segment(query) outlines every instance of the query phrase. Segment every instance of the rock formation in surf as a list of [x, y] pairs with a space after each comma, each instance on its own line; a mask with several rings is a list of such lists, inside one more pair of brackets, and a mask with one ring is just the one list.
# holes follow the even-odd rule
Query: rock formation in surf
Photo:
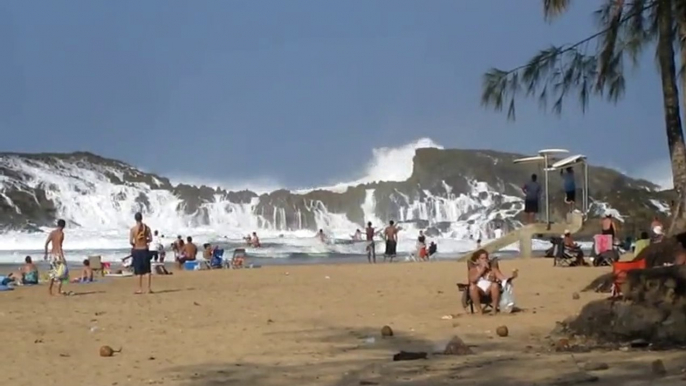
[[[372, 216], [378, 221], [386, 222], [390, 220], [417, 222], [420, 228], [429, 228], [432, 234], [445, 233], [454, 237], [466, 237], [454, 234], [454, 223], [482, 229], [493, 223], [504, 224], [507, 229], [518, 225], [517, 216], [523, 207], [520, 187], [532, 173], [542, 173], [535, 165], [516, 165], [511, 162], [522, 155], [492, 151], [424, 148], [416, 150], [411, 177], [404, 181], [378, 182], [351, 186], [344, 191], [314, 190], [306, 192], [293, 192], [285, 189], [263, 194], [247, 191], [232, 191], [204, 186], [174, 185], [165, 177], [141, 171], [126, 163], [85, 152], [62, 154], [0, 154], [0, 229], [17, 229], [32, 230], [38, 227], [52, 225], [57, 217], [64, 217], [71, 226], [122, 226], [118, 222], [129, 221], [132, 213], [139, 210], [160, 217], [172, 213], [183, 226], [210, 225], [281, 230], [313, 229], [334, 225], [327, 222], [340, 218], [360, 226]], [[600, 215], [608, 205], [627, 216], [624, 226], [633, 229], [649, 222], [653, 215], [667, 207], [671, 193], [657, 191], [657, 186], [643, 180], [633, 179], [608, 168], [590, 167], [591, 215]], [[562, 199], [560, 176], [551, 173], [551, 213], [554, 221], [563, 218], [566, 209]], [[597, 221], [589, 221], [587, 234], [597, 232]]]

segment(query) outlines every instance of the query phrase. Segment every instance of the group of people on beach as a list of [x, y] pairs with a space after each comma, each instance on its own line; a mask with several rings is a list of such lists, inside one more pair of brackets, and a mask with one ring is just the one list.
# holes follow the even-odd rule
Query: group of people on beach
[[[369, 263], [376, 263], [376, 247], [375, 236], [379, 235], [385, 241], [384, 262], [388, 259], [391, 263], [397, 255], [398, 232], [403, 229], [391, 219], [388, 226], [381, 230], [377, 231], [373, 226], [372, 221], [368, 222], [365, 229], [367, 258]], [[417, 238], [416, 249], [416, 255], [422, 261], [428, 260], [430, 256], [434, 255], [437, 251], [437, 246], [433, 241], [427, 246], [426, 241], [426, 237], [421, 229]], [[411, 257], [414, 257], [415, 255], [411, 253]]]

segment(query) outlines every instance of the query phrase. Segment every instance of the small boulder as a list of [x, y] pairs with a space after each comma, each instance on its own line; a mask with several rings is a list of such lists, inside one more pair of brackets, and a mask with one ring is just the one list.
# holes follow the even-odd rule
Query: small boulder
[[100, 347], [99, 354], [102, 357], [109, 357], [113, 356], [114, 352], [114, 350], [109, 346], [105, 345]]
[[447, 343], [443, 352], [444, 355], [468, 355], [473, 353], [471, 349], [466, 345], [462, 339], [457, 336], [455, 336]]
[[386, 325], [382, 327], [381, 332], [382, 337], [386, 338], [387, 337], [393, 337], [394, 335], [393, 331], [390, 326]]
[[654, 360], [651, 364], [651, 370], [653, 375], [659, 377], [665, 376], [667, 373], [667, 371], [662, 360], [658, 359]]
[[501, 337], [506, 337], [510, 334], [509, 333], [508, 327], [503, 325], [496, 328], [496, 334]]

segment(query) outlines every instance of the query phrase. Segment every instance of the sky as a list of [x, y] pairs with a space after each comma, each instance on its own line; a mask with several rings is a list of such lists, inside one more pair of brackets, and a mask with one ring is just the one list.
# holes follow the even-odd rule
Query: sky
[[630, 71], [626, 95], [616, 106], [596, 99], [584, 115], [572, 98], [560, 117], [540, 110], [535, 101], [519, 100], [516, 123], [480, 105], [482, 74], [491, 67], [510, 68], [523, 64], [537, 51], [550, 45], [573, 42], [594, 32], [593, 12], [598, 2], [576, 2], [569, 14], [551, 24], [543, 21], [541, 0], [360, 0], [340, 1], [318, 0], [68, 0], [7, 0], [0, 2], [0, 114], [1, 150], [21, 152], [51, 152], [88, 151], [117, 159], [166, 176], [237, 183], [251, 181], [295, 188], [323, 185], [360, 176], [374, 148], [399, 146], [426, 136], [447, 148], [483, 148], [532, 154], [541, 148], [562, 147], [588, 156], [591, 163], [614, 167], [630, 174], [659, 180], [669, 175], [659, 79], [650, 54], [639, 69]]

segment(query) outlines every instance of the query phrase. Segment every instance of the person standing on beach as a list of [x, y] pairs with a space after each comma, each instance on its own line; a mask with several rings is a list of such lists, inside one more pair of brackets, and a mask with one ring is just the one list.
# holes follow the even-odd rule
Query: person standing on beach
[[375, 234], [375, 228], [373, 227], [371, 222], [368, 222], [366, 229], [366, 239], [367, 243], [366, 248], [368, 260], [369, 263], [376, 263], [375, 244], [374, 238]]
[[395, 225], [393, 220], [391, 220], [388, 227], [384, 231], [384, 237], [386, 241], [386, 248], [384, 256], [384, 261], [386, 261], [386, 258], [389, 258], [391, 263], [396, 254], [397, 244], [397, 235], [400, 228]]
[[[49, 260], [51, 265], [50, 274], [49, 294], [53, 296], [53, 287], [55, 282], [59, 283], [57, 289], [59, 294], [66, 294], [62, 290], [63, 281], [68, 281], [68, 269], [63, 249], [63, 244], [65, 236], [64, 231], [66, 224], [65, 220], [59, 219], [57, 222], [57, 228], [50, 232], [44, 246], [44, 260]], [[51, 245], [51, 250], [48, 254], [48, 246]]]
[[569, 212], [572, 212], [575, 208], [575, 200], [576, 186], [574, 172], [572, 167], [567, 167], [564, 172], [562, 169], [560, 172], [562, 176], [564, 184], [565, 198], [565, 202], [569, 207]]
[[136, 224], [130, 229], [130, 243], [132, 247], [132, 263], [134, 275], [138, 276], [138, 289], [135, 294], [143, 294], [143, 277], [147, 276], [147, 292], [152, 294], [151, 285], [151, 260], [152, 256], [149, 250], [149, 245], [152, 240], [152, 234], [150, 228], [142, 222], [142, 214], [138, 211], [134, 217]]
[[537, 181], [537, 177], [536, 173], [531, 175], [531, 180], [526, 183], [522, 189], [525, 195], [524, 209], [525, 217], [525, 221], [529, 224], [533, 224], [536, 220], [536, 216], [539, 210], [539, 201], [541, 193], [541, 186]]

